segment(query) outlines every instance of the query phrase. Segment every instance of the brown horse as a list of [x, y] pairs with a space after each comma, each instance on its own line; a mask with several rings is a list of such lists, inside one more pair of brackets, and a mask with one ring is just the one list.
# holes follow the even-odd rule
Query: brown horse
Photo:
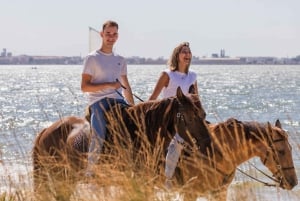
[[[178, 132], [187, 142], [191, 143], [190, 138], [194, 137], [200, 140], [199, 132], [208, 135], [206, 127], [204, 123], [205, 114], [198, 96], [193, 94], [184, 95], [179, 87], [176, 96], [166, 99], [154, 101], [143, 102], [131, 107], [125, 108], [118, 106], [113, 108], [107, 113], [108, 123], [108, 138], [104, 148], [109, 147], [109, 142], [113, 144], [122, 146], [133, 147], [133, 153], [140, 153], [143, 147], [148, 146], [154, 149], [157, 145], [159, 139], [163, 139], [163, 150], [165, 150], [172, 137]], [[50, 196], [54, 197], [58, 200], [68, 200], [76, 183], [79, 179], [78, 173], [85, 169], [86, 155], [88, 151], [90, 132], [90, 124], [86, 119], [73, 116], [60, 119], [49, 127], [40, 132], [35, 141], [33, 151], [33, 162], [34, 188], [36, 192], [45, 195], [45, 193], [51, 191]]]
[[253, 121], [247, 122], [242, 122], [231, 118], [226, 121], [221, 123], [208, 125], [210, 132], [210, 138], [208, 138], [205, 148], [206, 152], [203, 152], [203, 148], [199, 150], [199, 146], [201, 146], [197, 140], [194, 140], [194, 146], [186, 146], [184, 156], [180, 161], [179, 167], [176, 172], [177, 181], [181, 188], [183, 183], [186, 190], [190, 189], [186, 195], [192, 200], [196, 200], [197, 195], [206, 196], [212, 200], [225, 201], [227, 194], [227, 189], [234, 178], [237, 167], [244, 162], [254, 157], [259, 157], [264, 165], [272, 172], [274, 180], [278, 183], [277, 185], [284, 189], [290, 190], [298, 183], [292, 157], [291, 147], [288, 141], [288, 134], [281, 128], [281, 124], [278, 119], [273, 127], [270, 123], [261, 123]]

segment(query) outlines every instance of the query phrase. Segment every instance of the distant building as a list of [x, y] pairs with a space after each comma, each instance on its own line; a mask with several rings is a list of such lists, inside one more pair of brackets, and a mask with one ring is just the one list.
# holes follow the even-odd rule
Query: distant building
[[1, 57], [6, 57], [6, 48], [3, 48], [3, 51], [1, 53]]
[[214, 53], [210, 56], [213, 58], [218, 58], [219, 57], [217, 53]]
[[12, 55], [12, 53], [11, 52], [7, 52], [7, 49], [5, 48], [3, 48], [3, 51], [2, 51], [0, 56], [3, 57], [11, 57]]
[[225, 58], [225, 49], [221, 49], [220, 54], [220, 56], [221, 58]]
[[242, 64], [240, 58], [222, 58], [216, 57], [214, 58], [202, 58], [197, 61], [193, 61], [193, 64], [200, 64], [213, 65], [211, 64], [216, 65], [237, 65]]

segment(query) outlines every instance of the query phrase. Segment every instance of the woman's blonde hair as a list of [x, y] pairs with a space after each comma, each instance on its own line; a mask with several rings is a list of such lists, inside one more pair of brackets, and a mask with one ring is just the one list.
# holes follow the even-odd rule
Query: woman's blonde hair
[[182, 42], [184, 43], [180, 43], [177, 47], [175, 47], [170, 58], [168, 62], [169, 67], [171, 71], [175, 71], [178, 70], [179, 57], [179, 53], [180, 53], [183, 47], [187, 47], [190, 48], [188, 42]]

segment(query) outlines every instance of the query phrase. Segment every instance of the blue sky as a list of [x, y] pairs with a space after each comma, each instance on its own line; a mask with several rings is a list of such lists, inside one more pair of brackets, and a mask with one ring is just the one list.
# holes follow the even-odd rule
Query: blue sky
[[84, 56], [88, 53], [89, 36], [88, 27], [100, 29], [104, 21], [109, 19], [116, 20], [119, 24], [120, 37], [116, 45], [116, 52], [124, 56], [138, 56], [155, 58], [160, 57], [168, 58], [176, 45], [184, 41], [190, 42], [192, 51], [194, 56], [209, 56], [213, 53], [219, 53], [221, 49], [225, 49], [225, 54], [232, 57], [245, 56], [263, 56], [292, 57], [300, 55], [300, 0], [153, 0], [149, 1], [135, 0], [53, 0], [49, 1], [33, 0], [0, 0], [0, 17], [1, 21], [0, 36], [0, 52], [4, 47], [15, 55], [25, 54], [35, 55]]

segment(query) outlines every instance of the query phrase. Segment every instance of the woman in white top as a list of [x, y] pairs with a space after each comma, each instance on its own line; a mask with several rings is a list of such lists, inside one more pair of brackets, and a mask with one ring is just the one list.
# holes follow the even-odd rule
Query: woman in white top
[[192, 54], [188, 43], [185, 42], [178, 45], [173, 51], [168, 63], [170, 69], [165, 69], [161, 74], [157, 82], [152, 94], [148, 100], [156, 100], [159, 95], [162, 91], [162, 98], [167, 98], [176, 95], [176, 89], [180, 86], [184, 94], [188, 93], [191, 85], [193, 85], [196, 93], [198, 94], [197, 82], [196, 78], [196, 73], [189, 70], [190, 65], [192, 58]]
[[[189, 70], [192, 58], [192, 54], [188, 43], [186, 42], [180, 44], [174, 49], [172, 54], [168, 63], [170, 69], [163, 70], [157, 82], [152, 94], [148, 100], [156, 100], [162, 91], [162, 98], [167, 98], [176, 95], [176, 91], [179, 85], [185, 95], [190, 92], [189, 90], [192, 85], [194, 88], [193, 94], [194, 93], [198, 94], [197, 82], [197, 78], [196, 73]], [[171, 185], [170, 181], [174, 173], [183, 146], [179, 143], [184, 141], [177, 133], [172, 140], [168, 148], [168, 152], [166, 158], [165, 174], [167, 179], [166, 187], [171, 187], [168, 185]]]

